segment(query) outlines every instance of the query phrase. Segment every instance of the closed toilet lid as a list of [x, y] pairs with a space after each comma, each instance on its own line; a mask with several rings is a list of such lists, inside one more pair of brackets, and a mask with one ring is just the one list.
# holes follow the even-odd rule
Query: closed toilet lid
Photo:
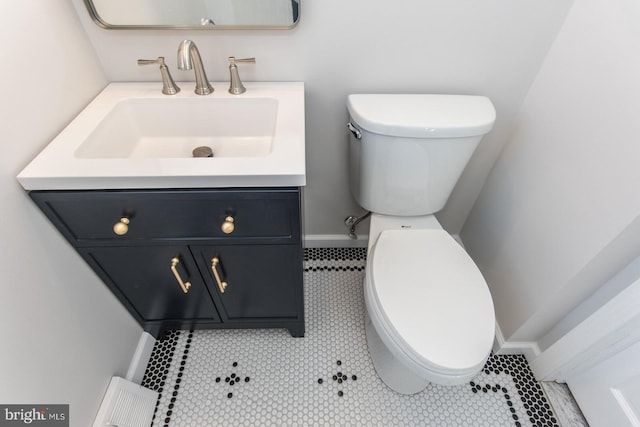
[[444, 373], [481, 368], [491, 348], [495, 331], [495, 319], [492, 299], [486, 283], [477, 267], [466, 252], [446, 231], [440, 229], [408, 230], [386, 230], [380, 234], [371, 254], [371, 283], [377, 306], [383, 317], [382, 321], [394, 340], [416, 361], [430, 366], [434, 370]]

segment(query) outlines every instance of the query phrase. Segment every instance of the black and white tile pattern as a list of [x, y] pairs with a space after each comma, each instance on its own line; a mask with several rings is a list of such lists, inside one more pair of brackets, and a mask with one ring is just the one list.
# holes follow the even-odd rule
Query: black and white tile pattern
[[142, 385], [161, 392], [152, 426], [488, 426], [560, 426], [539, 384], [534, 379], [523, 356], [492, 356], [481, 373], [468, 384], [452, 387], [430, 385], [421, 393], [411, 396], [400, 395], [387, 388], [376, 375], [368, 353], [364, 329], [364, 304], [362, 290], [366, 252], [365, 248], [333, 249], [306, 249], [305, 258], [305, 294], [306, 334], [304, 338], [292, 338], [286, 330], [241, 330], [175, 331], [156, 344]]

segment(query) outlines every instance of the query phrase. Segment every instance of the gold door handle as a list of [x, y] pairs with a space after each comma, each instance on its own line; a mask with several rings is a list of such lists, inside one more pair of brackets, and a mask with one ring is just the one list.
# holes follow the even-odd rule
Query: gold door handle
[[119, 221], [114, 224], [113, 228], [113, 232], [117, 235], [121, 236], [127, 234], [129, 229], [130, 219], [127, 217], [122, 217]]
[[221, 226], [222, 233], [229, 234], [233, 232], [235, 228], [234, 222], [234, 218], [231, 216], [227, 216]]
[[178, 271], [177, 270], [177, 266], [180, 262], [178, 258], [179, 257], [175, 257], [171, 259], [171, 270], [184, 293], [187, 293], [191, 286], [191, 283], [188, 281], [183, 281]]
[[227, 288], [228, 284], [226, 281], [222, 281], [219, 274], [217, 270], [217, 266], [221, 263], [218, 257], [213, 257], [211, 261], [211, 265], [212, 271], [218, 286], [221, 293], [224, 293], [226, 288]]

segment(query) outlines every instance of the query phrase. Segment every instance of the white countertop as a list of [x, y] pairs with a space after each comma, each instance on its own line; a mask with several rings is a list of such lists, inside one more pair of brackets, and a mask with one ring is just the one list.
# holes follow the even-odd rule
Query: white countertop
[[304, 84], [300, 82], [246, 82], [247, 92], [241, 95], [228, 94], [228, 83], [213, 83], [214, 93], [206, 96], [223, 99], [256, 98], [274, 98], [279, 103], [271, 152], [264, 156], [255, 157], [173, 158], [94, 158], [80, 157], [76, 154], [79, 148], [113, 108], [121, 101], [132, 99], [157, 99], [161, 102], [202, 97], [193, 93], [194, 82], [178, 83], [182, 90], [176, 95], [168, 96], [161, 93], [161, 82], [147, 83], [110, 83], [18, 176], [19, 183], [27, 190], [178, 188], [259, 187], [303, 186], [306, 182], [305, 159]]

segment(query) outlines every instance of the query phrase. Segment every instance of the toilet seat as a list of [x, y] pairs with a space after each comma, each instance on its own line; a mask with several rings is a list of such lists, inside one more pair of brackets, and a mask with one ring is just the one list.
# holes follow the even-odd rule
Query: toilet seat
[[447, 232], [441, 229], [411, 229], [407, 230], [386, 230], [381, 232], [371, 252], [368, 264], [365, 295], [368, 310], [373, 324], [381, 338], [396, 357], [404, 360], [415, 373], [438, 383], [451, 384], [467, 381], [481, 370], [490, 352], [495, 332], [495, 324], [493, 302], [487, 285], [479, 270], [465, 251]]

